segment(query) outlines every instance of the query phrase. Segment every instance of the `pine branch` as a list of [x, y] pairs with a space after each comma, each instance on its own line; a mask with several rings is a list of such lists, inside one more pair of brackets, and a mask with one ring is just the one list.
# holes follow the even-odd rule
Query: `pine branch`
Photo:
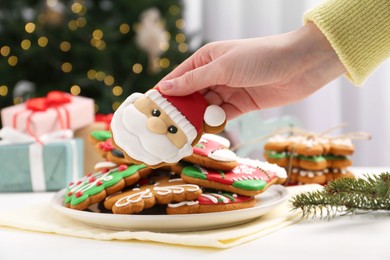
[[307, 192], [294, 196], [292, 199], [293, 210], [301, 209], [303, 218], [313, 217], [328, 218], [328, 219], [335, 216], [339, 213], [352, 214], [356, 213], [357, 210], [368, 211], [390, 210], [390, 173], [386, 172], [375, 176], [369, 176], [367, 175], [362, 178], [353, 179], [347, 178], [342, 178], [331, 181], [322, 190], [313, 192]]

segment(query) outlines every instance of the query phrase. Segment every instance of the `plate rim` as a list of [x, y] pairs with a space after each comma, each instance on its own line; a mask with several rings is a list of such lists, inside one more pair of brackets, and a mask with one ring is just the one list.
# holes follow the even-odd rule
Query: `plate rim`
[[[189, 214], [167, 214], [145, 215], [101, 213], [86, 211], [82, 211], [69, 208], [63, 205], [63, 200], [66, 188], [55, 193], [50, 202], [51, 207], [61, 214], [91, 226], [115, 230], [130, 231], [160, 231], [167, 232], [166, 229], [128, 227], [121, 229], [112, 226], [92, 224], [92, 222], [85, 221], [86, 218], [90, 217], [96, 219], [103, 219], [108, 218], [113, 221], [128, 221], [143, 222], [147, 223], [153, 221], [170, 221], [174, 222], [178, 219], [183, 220], [184, 218], [198, 221], [207, 218], [208, 220], [216, 216], [220, 219], [222, 219], [226, 216], [232, 217], [232, 215], [247, 215], [244, 213], [254, 213], [258, 211], [262, 213], [243, 220], [239, 223], [245, 223], [251, 221], [264, 215], [283, 202], [289, 197], [289, 192], [285, 186], [277, 184], [271, 186], [264, 192], [255, 196], [256, 202], [255, 207], [219, 212]], [[189, 228], [187, 229], [179, 226], [178, 231], [190, 231], [212, 229], [214, 228], [212, 227]], [[269, 196], [271, 192], [275, 193], [275, 198], [271, 198], [265, 204], [261, 204], [262, 197]], [[232, 224], [227, 223], [217, 228], [232, 226], [238, 224], [232, 221]], [[170, 227], [169, 230], [177, 231], [172, 229]]]

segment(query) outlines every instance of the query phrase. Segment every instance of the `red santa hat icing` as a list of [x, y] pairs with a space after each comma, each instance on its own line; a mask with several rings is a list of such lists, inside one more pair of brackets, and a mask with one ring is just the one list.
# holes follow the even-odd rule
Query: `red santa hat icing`
[[214, 105], [209, 105], [203, 95], [197, 92], [184, 96], [168, 96], [163, 94], [156, 88], [145, 93], [145, 96], [148, 97], [156, 103], [177, 125], [186, 135], [189, 140], [194, 140], [198, 134], [202, 131], [203, 126], [203, 122], [212, 127], [217, 127], [222, 125], [226, 119], [226, 115], [224, 111], [221, 107]]

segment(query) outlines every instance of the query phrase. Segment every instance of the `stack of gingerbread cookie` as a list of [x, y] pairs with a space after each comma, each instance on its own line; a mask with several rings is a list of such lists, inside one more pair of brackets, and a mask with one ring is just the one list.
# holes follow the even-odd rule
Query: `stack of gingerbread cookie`
[[287, 176], [285, 169], [276, 165], [256, 160], [238, 158], [235, 153], [229, 150], [229, 141], [223, 137], [205, 133], [193, 148], [193, 154], [184, 158], [178, 164], [172, 164], [153, 169], [141, 164], [134, 164], [127, 160], [121, 151], [113, 146], [110, 132], [101, 131], [91, 133], [91, 140], [105, 161], [96, 165], [96, 170], [75, 183], [71, 183], [66, 189], [64, 203], [68, 207], [79, 210], [84, 210], [97, 203], [113, 214], [128, 214], [141, 213], [148, 209], [163, 205], [166, 214], [185, 214], [215, 212], [233, 210], [255, 206], [256, 202], [255, 196], [265, 191], [271, 185], [284, 182]]
[[352, 155], [355, 150], [350, 138], [335, 138], [327, 136], [303, 135], [277, 135], [270, 138], [264, 145], [264, 156], [267, 161], [278, 165], [285, 168], [289, 174], [288, 183], [289, 185], [318, 183], [319, 184], [325, 184], [331, 180], [343, 177], [353, 177], [352, 173], [348, 172], [348, 168], [352, 163], [348, 156]]

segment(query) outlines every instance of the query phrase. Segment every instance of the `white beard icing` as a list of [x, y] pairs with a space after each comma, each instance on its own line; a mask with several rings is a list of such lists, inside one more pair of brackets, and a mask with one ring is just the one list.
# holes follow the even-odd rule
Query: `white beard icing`
[[170, 163], [175, 163], [184, 157], [191, 155], [193, 151], [190, 143], [188, 142], [180, 149], [173, 145], [167, 137], [166, 135], [159, 135], [151, 132], [147, 127], [147, 117], [133, 106], [134, 101], [145, 95], [138, 93], [134, 93], [124, 101], [115, 113], [112, 120], [111, 126], [114, 142], [129, 156], [134, 159], [145, 163], [149, 165], [156, 165], [163, 162]]

